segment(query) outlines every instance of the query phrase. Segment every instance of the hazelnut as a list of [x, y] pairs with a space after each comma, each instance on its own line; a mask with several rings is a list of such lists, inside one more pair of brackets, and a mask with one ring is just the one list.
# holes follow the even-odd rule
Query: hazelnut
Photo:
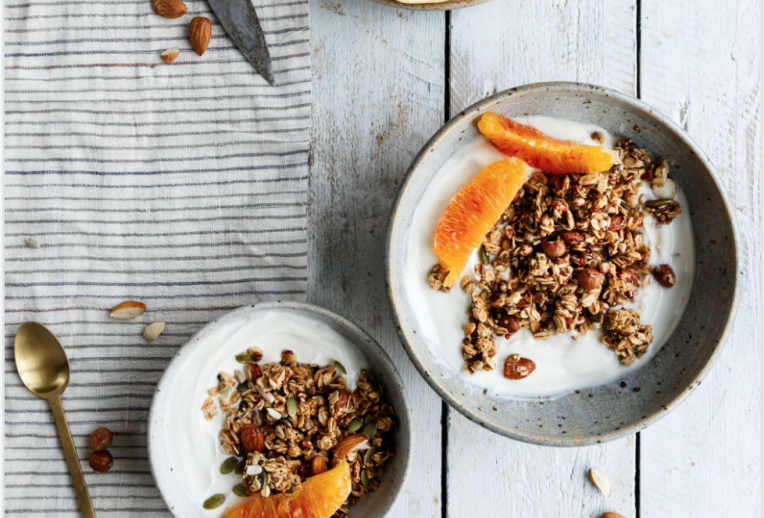
[[240, 436], [241, 443], [244, 453], [247, 454], [257, 452], [261, 452], [264, 448], [264, 434], [256, 424], [250, 424], [245, 426], [241, 429]]
[[515, 380], [526, 378], [535, 370], [536, 366], [535, 362], [527, 358], [522, 357], [518, 358], [519, 355], [514, 354], [509, 356], [505, 362], [503, 370], [503, 375], [506, 379]]
[[517, 332], [520, 328], [520, 319], [514, 315], [510, 315], [505, 312], [504, 311], [500, 317], [499, 316], [498, 322], [500, 326], [507, 330], [508, 334], [513, 334]]
[[110, 470], [113, 464], [113, 458], [111, 454], [107, 449], [103, 451], [95, 451], [90, 455], [89, 460], [89, 464], [91, 468], [94, 471], [98, 473], [104, 473]]
[[562, 257], [566, 251], [566, 247], [564, 242], [559, 239], [555, 241], [547, 241], [541, 244], [541, 248], [546, 255], [551, 258], [555, 258]]
[[111, 445], [113, 438], [113, 433], [108, 428], [102, 427], [93, 431], [89, 438], [89, 443], [92, 450], [96, 452], [106, 450]]
[[670, 288], [674, 286], [676, 282], [676, 277], [674, 272], [672, 268], [667, 264], [663, 264], [655, 267], [653, 271], [654, 276], [658, 282], [658, 283], [667, 288]]
[[617, 215], [612, 216], [610, 221], [609, 230], [614, 231], [612, 232], [617, 232], [625, 228], [625, 224], [623, 215], [619, 214], [615, 214]]
[[603, 275], [593, 268], [585, 268], [578, 272], [577, 278], [579, 286], [580, 286], [586, 290], [591, 290], [598, 289], [602, 283]]
[[571, 244], [576, 243], [580, 243], [584, 241], [584, 236], [580, 232], [574, 231], [566, 231], [559, 234], [566, 243]]

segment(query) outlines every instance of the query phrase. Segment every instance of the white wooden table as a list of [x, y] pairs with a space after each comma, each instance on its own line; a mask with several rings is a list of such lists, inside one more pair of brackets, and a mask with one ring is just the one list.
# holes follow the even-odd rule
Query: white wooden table
[[[602, 511], [616, 511], [629, 518], [702, 517], [755, 517], [761, 513], [761, 350], [760, 293], [761, 287], [760, 0], [498, 0], [450, 13], [397, 10], [364, 0], [309, 0], [313, 45], [314, 100], [309, 221], [309, 300], [349, 317], [374, 335], [394, 359], [411, 394], [414, 437], [410, 481], [392, 517], [598, 517]], [[636, 436], [596, 447], [561, 449], [532, 446], [493, 435], [448, 408], [419, 376], [396, 338], [385, 291], [383, 259], [384, 240], [392, 202], [407, 166], [424, 142], [453, 114], [489, 94], [525, 83], [560, 80], [596, 83], [637, 96], [680, 122], [714, 162], [726, 187], [739, 227], [742, 295], [735, 333], [709, 377], [691, 398], [663, 420]], [[606, 501], [585, 478], [589, 467], [601, 467], [609, 476], [614, 489]]]

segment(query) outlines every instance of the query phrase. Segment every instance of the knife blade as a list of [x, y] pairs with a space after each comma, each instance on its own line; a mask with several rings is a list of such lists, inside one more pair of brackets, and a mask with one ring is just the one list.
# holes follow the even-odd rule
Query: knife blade
[[235, 44], [257, 71], [262, 76], [268, 81], [271, 86], [275, 86], [270, 56], [263, 32], [253, 6], [250, 0], [207, 0], [221, 24]]

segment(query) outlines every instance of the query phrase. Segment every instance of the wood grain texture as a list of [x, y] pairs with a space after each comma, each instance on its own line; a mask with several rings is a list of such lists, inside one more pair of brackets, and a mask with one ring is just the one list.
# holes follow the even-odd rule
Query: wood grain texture
[[311, 1], [310, 12], [313, 42], [313, 146], [310, 184], [308, 300], [344, 315], [372, 334], [392, 357], [408, 389], [414, 436], [409, 481], [390, 516], [431, 517], [440, 516], [441, 478], [441, 401], [413, 368], [395, 334], [384, 282], [384, 244], [390, 210], [401, 179], [409, 164], [422, 145], [444, 123], [445, 15], [395, 9], [365, 0]]
[[644, 100], [680, 122], [717, 167], [736, 218], [739, 242], [741, 299], [734, 330], [718, 363], [693, 396], [663, 420], [642, 433], [641, 476], [641, 517], [690, 516], [700, 517], [761, 515], [761, 164], [760, 75], [761, 21], [760, 3], [755, 0], [736, 0], [727, 2], [642, 0], [641, 92]]
[[[496, 0], [480, 6], [451, 13], [451, 114], [455, 113], [483, 97], [508, 88], [534, 82], [562, 80], [596, 83], [634, 94], [636, 82], [636, 4], [631, 0], [569, 1], [542, 0], [531, 2]], [[448, 516], [521, 516], [525, 517], [568, 516], [598, 516], [605, 511], [616, 511], [628, 517], [635, 516], [635, 438], [630, 438], [601, 446], [572, 449], [554, 449], [527, 445], [498, 436], [481, 428], [455, 412], [449, 411]], [[607, 501], [588, 480], [586, 474], [591, 467], [598, 467], [608, 473], [614, 493]]]

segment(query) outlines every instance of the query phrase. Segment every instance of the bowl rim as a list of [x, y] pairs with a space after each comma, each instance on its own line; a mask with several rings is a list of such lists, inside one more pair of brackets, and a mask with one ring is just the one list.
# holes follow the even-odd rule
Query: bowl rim
[[[398, 500], [406, 485], [409, 475], [413, 434], [406, 390], [401, 376], [388, 354], [376, 340], [359, 326], [344, 317], [326, 309], [309, 303], [290, 301], [263, 301], [242, 306], [225, 313], [210, 321], [179, 347], [165, 369], [155, 389], [149, 411], [147, 429], [147, 452], [152, 477], [170, 513], [177, 517], [174, 504], [169, 501], [166, 493], [169, 489], [165, 483], [166, 472], [159, 476], [157, 464], [159, 460], [158, 448], [152, 432], [154, 426], [160, 426], [165, 417], [157, 415], [159, 408], [157, 401], [159, 395], [166, 399], [172, 392], [161, 392], [165, 384], [169, 383], [177, 367], [186, 356], [182, 352], [193, 345], [207, 334], [240, 315], [265, 310], [275, 309], [297, 311], [315, 314], [336, 324], [353, 335], [354, 346], [358, 347], [357, 342], [362, 342], [384, 366], [392, 381], [397, 385], [403, 402], [402, 408], [395, 408], [396, 415], [403, 417], [398, 419], [399, 433], [405, 434], [408, 444], [407, 451], [395, 454], [403, 457], [402, 468], [396, 478], [398, 488], [393, 497], [382, 509], [378, 517], [385, 518]], [[367, 353], [361, 349], [362, 354]]]
[[391, 7], [411, 10], [434, 11], [438, 11], [453, 10], [471, 7], [477, 5], [490, 1], [491, 0], [446, 0], [445, 2], [437, 3], [409, 4], [399, 2], [395, 0], [373, 0], [374, 2]]
[[[531, 444], [554, 447], [578, 447], [603, 443], [630, 436], [662, 418], [683, 402], [708, 374], [728, 341], [737, 312], [740, 295], [739, 281], [738, 230], [728, 198], [716, 170], [706, 155], [683, 129], [671, 119], [639, 99], [606, 87], [585, 83], [557, 81], [533, 83], [503, 90], [478, 101], [460, 112], [439, 129], [425, 144], [416, 156], [405, 173], [391, 211], [385, 245], [385, 282], [398, 336], [406, 352], [419, 373], [447, 404], [475, 423], [500, 435]], [[720, 192], [724, 208], [730, 220], [732, 231], [731, 242], [736, 268], [730, 310], [721, 335], [710, 357], [684, 390], [659, 410], [618, 430], [595, 436], [577, 439], [569, 438], [543, 439], [516, 433], [510, 428], [492, 424], [462, 406], [437, 378], [429, 372], [421, 358], [404, 333], [393, 290], [391, 253], [393, 233], [397, 232], [397, 215], [413, 177], [428, 157], [433, 148], [464, 121], [509, 98], [538, 93], [540, 91], [578, 92], [591, 95], [610, 97], [647, 113], [683, 141], [698, 158], [709, 173], [714, 184]]]

